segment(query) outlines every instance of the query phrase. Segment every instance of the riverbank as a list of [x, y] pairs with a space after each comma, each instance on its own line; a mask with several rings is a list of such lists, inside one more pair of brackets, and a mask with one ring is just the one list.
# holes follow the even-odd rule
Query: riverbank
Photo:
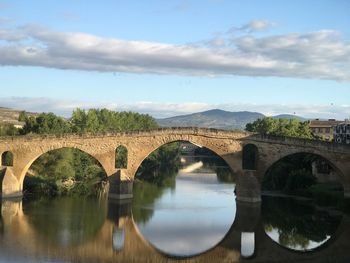
[[275, 197], [290, 198], [299, 201], [307, 201], [315, 203], [315, 204], [323, 207], [325, 206], [329, 207], [333, 207], [339, 209], [345, 213], [350, 214], [350, 198], [345, 198], [343, 190], [339, 188], [339, 184], [331, 185], [333, 184], [315, 184], [308, 188], [292, 192], [278, 191], [274, 191], [266, 190], [261, 192], [262, 196], [271, 197]]

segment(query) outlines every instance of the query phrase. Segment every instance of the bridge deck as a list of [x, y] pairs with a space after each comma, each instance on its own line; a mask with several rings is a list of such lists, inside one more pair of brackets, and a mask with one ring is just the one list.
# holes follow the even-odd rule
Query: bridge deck
[[250, 141], [273, 143], [306, 147], [317, 147], [327, 149], [328, 151], [332, 151], [348, 153], [350, 152], [350, 145], [342, 144], [320, 140], [304, 139], [292, 137], [265, 135], [236, 130], [225, 130], [210, 128], [188, 127], [173, 127], [169, 128], [161, 128], [149, 130], [140, 130], [120, 132], [87, 133], [74, 133], [52, 134], [34, 134], [11, 136], [6, 136], [0, 137], [0, 141], [29, 141], [46, 139], [60, 139], [65, 138], [73, 139], [78, 138], [82, 139], [86, 138], [119, 137], [141, 137], [154, 136], [168, 134], [180, 134], [197, 135], [206, 137], [210, 137], [239, 140], [243, 138]]

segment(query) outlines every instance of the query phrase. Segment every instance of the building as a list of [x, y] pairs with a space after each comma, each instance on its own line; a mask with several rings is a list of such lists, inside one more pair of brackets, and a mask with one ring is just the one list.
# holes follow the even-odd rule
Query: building
[[314, 120], [310, 120], [309, 122], [309, 126], [313, 133], [323, 138], [324, 139], [331, 141], [334, 139], [334, 127], [335, 127], [339, 124], [343, 123], [345, 121], [339, 121], [334, 119], [322, 120], [316, 119]]
[[345, 122], [343, 122], [334, 127], [333, 131], [334, 133], [334, 139], [336, 143], [341, 143], [350, 144], [350, 122], [349, 120], [345, 120]]

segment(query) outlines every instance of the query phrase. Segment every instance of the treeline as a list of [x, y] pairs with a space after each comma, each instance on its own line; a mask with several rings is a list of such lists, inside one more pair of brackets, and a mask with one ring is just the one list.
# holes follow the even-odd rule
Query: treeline
[[309, 139], [320, 139], [320, 137], [313, 134], [311, 130], [307, 121], [302, 122], [295, 119], [274, 119], [270, 117], [265, 117], [267, 118], [259, 119], [246, 125], [246, 131], [255, 132], [266, 135], [283, 136], [302, 138]]
[[94, 109], [84, 110], [77, 108], [79, 109], [74, 110], [70, 119], [65, 119], [52, 113], [42, 113], [36, 117], [32, 116], [28, 116], [25, 112], [20, 112], [19, 121], [23, 121], [25, 123], [22, 129], [18, 132], [23, 135], [32, 133], [37, 134], [52, 134], [75, 133], [84, 133], [115, 132], [150, 129], [157, 128], [158, 125], [154, 119], [150, 115], [131, 112], [117, 112], [106, 109]]

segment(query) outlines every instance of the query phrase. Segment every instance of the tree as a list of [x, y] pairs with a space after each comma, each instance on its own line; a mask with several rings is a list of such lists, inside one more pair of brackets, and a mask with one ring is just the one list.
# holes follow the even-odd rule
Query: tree
[[246, 126], [246, 131], [255, 132], [262, 134], [269, 135], [281, 136], [285, 136], [309, 139], [318, 139], [318, 137], [313, 134], [309, 126], [307, 121], [301, 122], [295, 119], [274, 119], [270, 117], [265, 118], [256, 120], [252, 123], [248, 123]]
[[0, 136], [11, 136], [18, 135], [20, 130], [13, 126], [15, 125], [4, 123], [6, 124], [1, 124], [0, 127]]
[[86, 121], [86, 130], [89, 132], [96, 133], [100, 130], [103, 130], [103, 126], [102, 125], [100, 126], [99, 120], [98, 111], [94, 109], [88, 111]]
[[71, 120], [72, 128], [73, 132], [118, 132], [122, 131], [143, 130], [147, 129], [158, 128], [158, 125], [154, 119], [150, 115], [131, 112], [119, 112], [111, 111], [107, 109], [90, 109], [86, 111], [79, 109], [73, 111]]
[[67, 133], [71, 132], [71, 128], [70, 124], [66, 120], [61, 117], [56, 116], [54, 113], [41, 113], [40, 115], [36, 117], [30, 116], [25, 116], [25, 124], [22, 129], [21, 132], [23, 134], [33, 133], [42, 134], [58, 134]]
[[81, 108], [77, 108], [77, 109], [73, 111], [71, 120], [72, 126], [73, 133], [74, 132], [78, 132], [80, 133], [85, 131], [85, 126], [87, 118], [85, 111], [80, 109]]
[[27, 115], [25, 111], [21, 111], [19, 114], [18, 121], [22, 122], [26, 122], [25, 121], [27, 117]]
[[116, 112], [105, 109], [90, 109], [86, 111], [78, 108], [73, 111], [71, 120], [69, 121], [52, 113], [42, 113], [36, 117], [26, 115], [25, 111], [20, 114], [21, 120], [24, 120], [25, 124], [21, 131], [21, 134], [27, 134], [31, 133], [42, 134], [60, 134], [73, 132], [80, 133], [89, 132], [93, 133], [104, 132], [115, 132], [150, 129], [154, 128], [158, 128], [158, 124], [150, 115], [131, 112]]

